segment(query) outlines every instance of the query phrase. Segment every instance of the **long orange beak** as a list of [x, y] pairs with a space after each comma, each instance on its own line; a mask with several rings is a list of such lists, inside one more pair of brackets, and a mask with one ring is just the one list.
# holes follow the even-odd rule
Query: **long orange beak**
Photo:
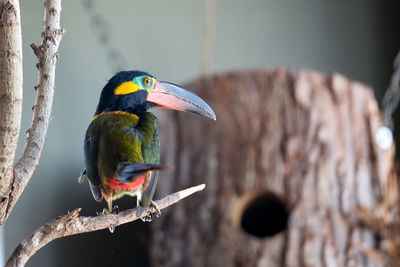
[[186, 111], [198, 114], [207, 117], [211, 119], [216, 120], [216, 116], [214, 112], [207, 103], [195, 94], [174, 84], [166, 82], [159, 82], [157, 81], [152, 91], [148, 93], [147, 101], [155, 104], [159, 107], [176, 110], [182, 111]]

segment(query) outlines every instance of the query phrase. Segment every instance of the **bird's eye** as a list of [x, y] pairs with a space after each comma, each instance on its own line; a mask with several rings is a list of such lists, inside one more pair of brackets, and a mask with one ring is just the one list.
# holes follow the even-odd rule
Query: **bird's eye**
[[151, 82], [150, 78], [147, 77], [143, 79], [143, 84], [147, 86], [150, 86], [151, 84]]

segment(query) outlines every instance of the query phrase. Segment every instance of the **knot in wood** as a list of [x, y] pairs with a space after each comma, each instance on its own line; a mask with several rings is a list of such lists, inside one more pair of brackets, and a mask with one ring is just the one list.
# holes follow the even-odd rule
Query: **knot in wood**
[[9, 1], [5, 2], [0, 8], [0, 26], [4, 27], [5, 26], [11, 26], [19, 24], [18, 20], [19, 22], [17, 11], [14, 5]]

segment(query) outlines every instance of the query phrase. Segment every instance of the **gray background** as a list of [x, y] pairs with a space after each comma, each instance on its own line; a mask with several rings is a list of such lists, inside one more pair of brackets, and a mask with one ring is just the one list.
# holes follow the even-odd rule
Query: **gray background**
[[[399, 1], [329, 1], [313, 0], [307, 1], [261, 0], [242, 1], [236, 0], [217, 0], [216, 38], [213, 71], [218, 72], [262, 67], [273, 68], [279, 67], [316, 69], [326, 73], [338, 72], [374, 87], [376, 96], [381, 99], [382, 92], [388, 85], [393, 60], [399, 45]], [[95, 35], [80, 0], [63, 0], [62, 25], [67, 31], [60, 46], [60, 58], [57, 65], [56, 90], [53, 112], [46, 142], [38, 169], [5, 225], [5, 256], [9, 255], [20, 240], [49, 220], [77, 207], [84, 207], [83, 214], [91, 215], [104, 207], [93, 200], [86, 184], [81, 185], [76, 182], [82, 167], [82, 144], [84, 133], [97, 104], [99, 93], [106, 81], [114, 74]], [[161, 79], [179, 83], [198, 77], [202, 72], [203, 38], [205, 26], [204, 1], [166, 0], [145, 1], [99, 0], [96, 5], [100, 13], [108, 19], [114, 45], [123, 53], [128, 63], [127, 69], [141, 69], [149, 72]], [[132, 266], [142, 266], [147, 264], [146, 254], [143, 250], [146, 240], [147, 227], [139, 223], [117, 229], [117, 234], [111, 235], [105, 231], [58, 240], [47, 246], [31, 259], [28, 266]], [[33, 0], [21, 0], [21, 9], [24, 57], [24, 106], [21, 133], [20, 152], [31, 117], [31, 108], [34, 102], [34, 86], [37, 82], [36, 59], [29, 47], [30, 42], [39, 43], [43, 16], [43, 1]], [[133, 258], [133, 252], [140, 253], [140, 257]], [[128, 207], [133, 204], [127, 199], [125, 203]]]

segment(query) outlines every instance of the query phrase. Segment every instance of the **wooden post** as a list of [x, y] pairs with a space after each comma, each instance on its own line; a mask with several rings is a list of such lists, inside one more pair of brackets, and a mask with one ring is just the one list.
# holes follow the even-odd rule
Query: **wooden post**
[[371, 89], [337, 74], [329, 76], [310, 71], [291, 72], [284, 70], [272, 71], [254, 70], [217, 75], [191, 82], [185, 87], [195, 91], [213, 107], [217, 116], [216, 122], [185, 114], [163, 112], [162, 116], [171, 117], [160, 119], [163, 163], [173, 168], [161, 174], [157, 191], [159, 195], [165, 195], [178, 189], [201, 183], [208, 185], [205, 191], [167, 211], [152, 223], [153, 235], [150, 247], [153, 266], [399, 266], [399, 191], [394, 164], [394, 148], [383, 151], [376, 145], [375, 134], [383, 122]]

